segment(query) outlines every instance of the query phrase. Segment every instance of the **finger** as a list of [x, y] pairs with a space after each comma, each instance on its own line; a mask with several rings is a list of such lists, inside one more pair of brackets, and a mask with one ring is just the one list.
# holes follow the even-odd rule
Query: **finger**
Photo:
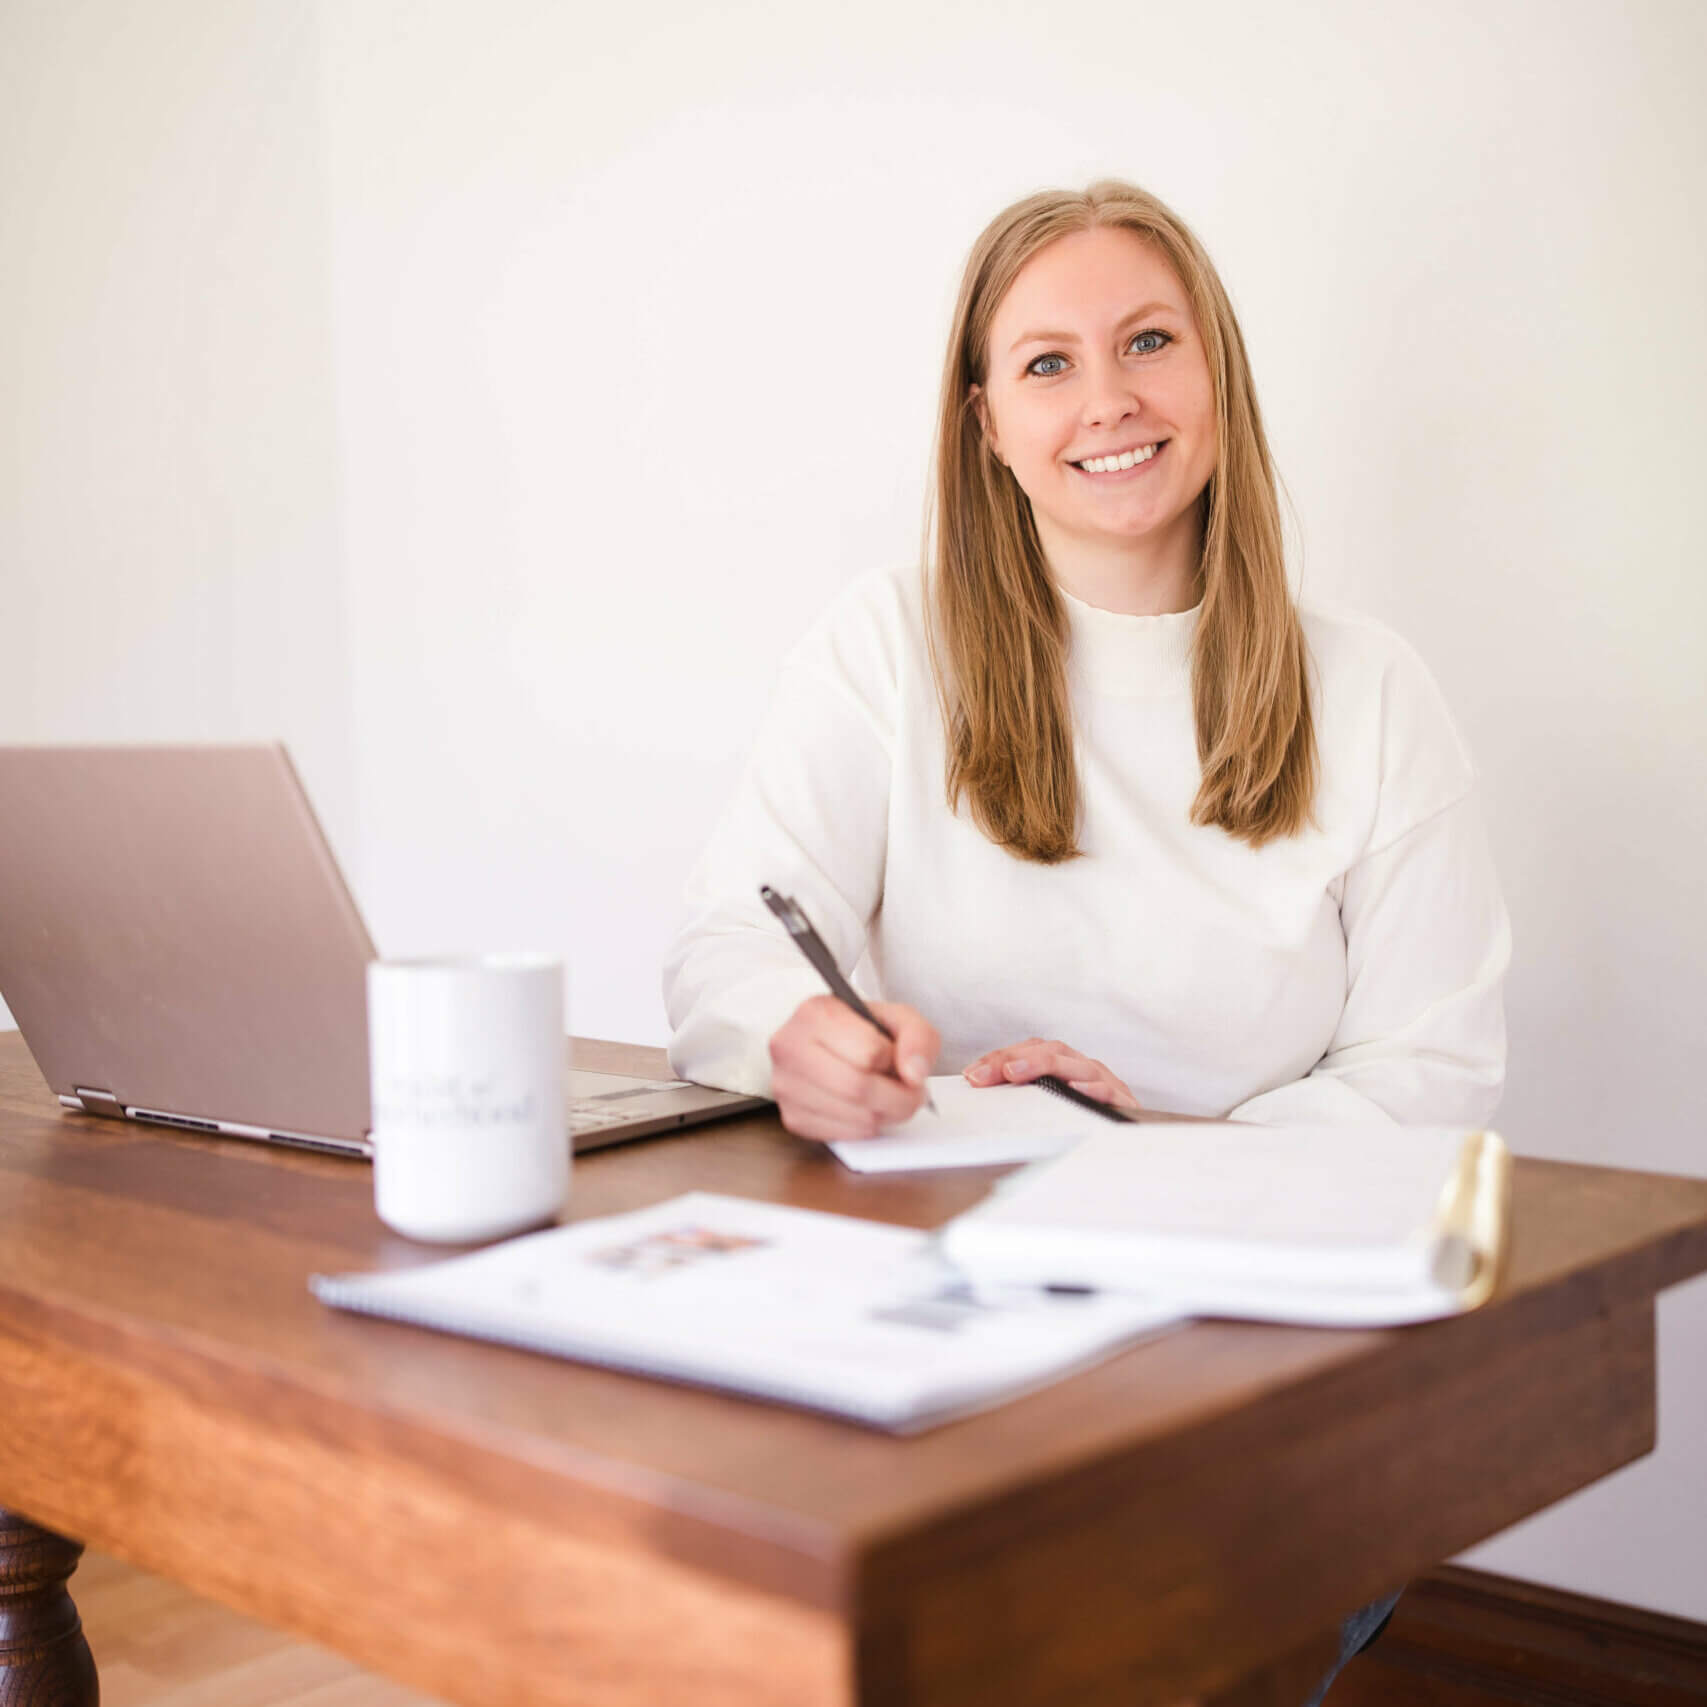
[[864, 1034], [871, 1054], [876, 1055], [886, 1044], [880, 1035], [838, 1001], [827, 995], [817, 995], [802, 1002], [770, 1039], [769, 1052], [775, 1069], [798, 1067], [816, 1054], [823, 1039], [832, 1036], [842, 1039], [838, 1052], [845, 1057]]
[[969, 1067], [967, 1075], [974, 1083], [1028, 1082], [1046, 1073], [1065, 1077], [1071, 1074], [1088, 1075], [1097, 1065], [1079, 1052], [1056, 1040], [1030, 1039], [1025, 1042], [993, 1052], [973, 1069]]
[[823, 998], [826, 1006], [813, 1014], [812, 1041], [860, 1072], [877, 1074], [892, 1073], [895, 1058], [892, 1044], [878, 1028], [842, 1003], [831, 998]]
[[1105, 1078], [1067, 1081], [1073, 1089], [1080, 1091], [1094, 1098], [1131, 1111], [1137, 1111], [1142, 1107], [1138, 1100], [1123, 1083], [1110, 1074]]
[[1050, 1040], [1027, 1044], [1003, 1062], [1002, 1069], [1004, 1076], [1011, 1082], [1027, 1082], [1047, 1074], [1065, 1078], [1072, 1076], [1096, 1076], [1099, 1069], [1097, 1063], [1061, 1042]]
[[840, 1108], [849, 1119], [861, 1111], [869, 1112], [879, 1123], [893, 1124], [902, 1121], [915, 1111], [921, 1099], [921, 1092], [886, 1075], [863, 1072], [824, 1047], [814, 1046], [797, 1059], [773, 1070], [773, 1095], [787, 1094]]
[[1095, 1081], [1106, 1088], [1109, 1094], [1108, 1100], [1117, 1106], [1132, 1112], [1140, 1111], [1142, 1105], [1126, 1083], [1101, 1061], [1091, 1059], [1088, 1064], [1092, 1072], [1086, 1077], [1094, 1077]]
[[978, 1084], [1002, 1082], [1006, 1077], [1006, 1066], [1012, 1060], [1028, 1060], [1047, 1045], [1044, 1039], [1032, 1037], [1023, 1042], [987, 1052], [962, 1070], [969, 1081]]
[[1046, 1043], [1028, 1043], [1019, 1053], [1002, 1064], [1002, 1071], [1010, 1079], [1040, 1079], [1047, 1072], [1062, 1080], [1072, 1071], [1090, 1075], [1097, 1067], [1091, 1058], [1058, 1041], [1051, 1040]]
[[780, 1066], [773, 1072], [771, 1092], [785, 1127], [796, 1135], [828, 1140], [869, 1136], [877, 1130], [881, 1118], [876, 1110], [836, 1094], [809, 1074], [790, 1066]]
[[941, 1050], [941, 1041], [937, 1030], [916, 1010], [904, 1004], [880, 1003], [873, 1009], [895, 1035], [893, 1051], [899, 1075], [908, 1085], [921, 1086], [934, 1067]]
[[808, 1079], [796, 1075], [773, 1082], [772, 1090], [785, 1126], [798, 1134], [834, 1141], [871, 1138], [899, 1124], [918, 1102], [921, 1093], [885, 1080], [879, 1102], [886, 1104], [890, 1097], [899, 1099], [905, 1112], [897, 1114], [871, 1102], [847, 1101]]
[[784, 1128], [797, 1137], [825, 1143], [859, 1141], [874, 1135], [869, 1119], [843, 1120], [812, 1107], [800, 1105], [789, 1101], [779, 1101], [778, 1110]]

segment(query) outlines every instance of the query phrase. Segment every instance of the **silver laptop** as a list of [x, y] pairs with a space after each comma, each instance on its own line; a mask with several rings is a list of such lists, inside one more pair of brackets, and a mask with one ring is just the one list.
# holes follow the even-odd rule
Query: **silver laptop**
[[[364, 966], [375, 956], [365, 927], [284, 748], [275, 746], [0, 748], [0, 992], [46, 1080], [67, 1109], [360, 1156], [371, 1156]], [[571, 1070], [566, 1125], [577, 1152], [765, 1106], [761, 1099], [687, 1084]]]

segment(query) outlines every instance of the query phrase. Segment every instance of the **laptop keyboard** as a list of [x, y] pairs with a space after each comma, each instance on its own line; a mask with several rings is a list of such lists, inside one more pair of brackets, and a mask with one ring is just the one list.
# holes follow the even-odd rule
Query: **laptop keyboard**
[[572, 1133], [601, 1129], [631, 1122], [636, 1118], [635, 1111], [618, 1106], [614, 1107], [606, 1098], [573, 1099], [567, 1104], [568, 1126]]

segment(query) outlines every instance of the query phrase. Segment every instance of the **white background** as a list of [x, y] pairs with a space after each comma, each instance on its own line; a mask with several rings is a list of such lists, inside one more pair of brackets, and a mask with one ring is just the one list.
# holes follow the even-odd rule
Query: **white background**
[[[1031, 189], [1120, 173], [1171, 200], [1215, 254], [1240, 311], [1289, 495], [1303, 589], [1380, 614], [1421, 647], [1476, 752], [1515, 929], [1509, 1092], [1499, 1122], [1520, 1151], [1701, 1174], [1707, 910], [1698, 876], [1707, 817], [1702, 519], [1707, 9], [1697, 2], [1203, 3], [1177, 8], [1048, 7], [1045, 0], [876, 0], [857, 9], [665, 0], [644, 8], [394, 0], [0, 0], [0, 740], [286, 738], [385, 954], [530, 946], [568, 955], [577, 1031], [662, 1042], [657, 970], [680, 880], [732, 781], [780, 652], [850, 574], [915, 556], [940, 348], [962, 256], [989, 215]], [[1707, 1620], [1707, 1288], [1695, 1283], [1662, 1301], [1659, 1453], [1474, 1554], [1484, 1566]]]

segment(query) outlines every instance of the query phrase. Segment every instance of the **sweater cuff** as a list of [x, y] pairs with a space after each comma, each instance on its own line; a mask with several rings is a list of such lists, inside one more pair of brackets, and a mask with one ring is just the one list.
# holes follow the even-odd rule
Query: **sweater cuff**
[[812, 969], [804, 966], [781, 968], [747, 978], [706, 1011], [691, 1013], [671, 1040], [668, 1053], [671, 1069], [678, 1077], [701, 1084], [767, 1098], [771, 1097], [770, 1039], [807, 998], [825, 993], [825, 984]]
[[1230, 1109], [1225, 1119], [1277, 1126], [1306, 1125], [1396, 1125], [1393, 1115], [1331, 1073], [1314, 1073], [1302, 1079], [1263, 1092]]

